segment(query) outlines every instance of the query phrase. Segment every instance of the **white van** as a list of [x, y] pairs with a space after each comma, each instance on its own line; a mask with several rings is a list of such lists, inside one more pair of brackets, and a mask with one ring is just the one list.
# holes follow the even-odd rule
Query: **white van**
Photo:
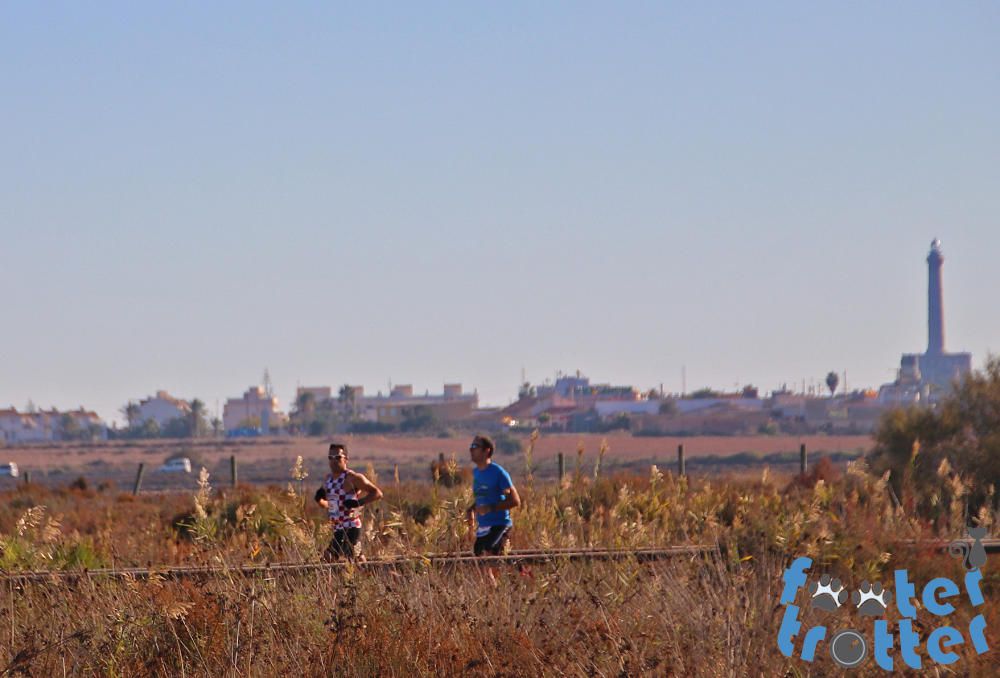
[[5, 464], [0, 464], [0, 477], [19, 477], [19, 470], [17, 464], [14, 462], [10, 462]]
[[176, 472], [191, 473], [192, 468], [190, 459], [186, 457], [178, 457], [166, 461], [163, 465], [158, 468], [158, 472]]

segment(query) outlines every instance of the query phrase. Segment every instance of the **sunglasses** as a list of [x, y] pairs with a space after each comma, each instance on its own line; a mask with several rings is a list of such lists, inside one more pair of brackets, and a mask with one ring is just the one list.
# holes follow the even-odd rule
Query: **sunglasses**
[[470, 450], [479, 449], [483, 447], [482, 445], [477, 443], [472, 443], [469, 448]]
[[337, 454], [335, 455], [328, 455], [328, 459], [332, 460], [340, 458], [347, 458], [347, 454]]

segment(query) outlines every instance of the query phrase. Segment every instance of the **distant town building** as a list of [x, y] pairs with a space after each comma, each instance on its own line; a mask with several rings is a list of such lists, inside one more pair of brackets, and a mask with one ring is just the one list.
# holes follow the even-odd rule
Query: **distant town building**
[[593, 430], [603, 420], [611, 420], [625, 415], [629, 416], [659, 412], [661, 400], [648, 397], [632, 386], [615, 386], [608, 384], [591, 384], [590, 379], [578, 371], [573, 375], [558, 374], [555, 383], [538, 385], [523, 384], [517, 401], [499, 411], [499, 424], [507, 427], [528, 428], [540, 427], [550, 430], [580, 431]]
[[166, 390], [158, 390], [154, 396], [140, 401], [138, 405], [138, 411], [136, 424], [140, 425], [149, 420], [155, 421], [161, 430], [172, 420], [190, 416], [191, 410], [190, 403], [184, 400], [173, 397]]
[[0, 440], [7, 443], [48, 442], [62, 440], [71, 437], [85, 437], [101, 439], [107, 439], [107, 426], [96, 413], [82, 408], [61, 412], [55, 409], [26, 412], [19, 412], [12, 407], [0, 411]]
[[741, 411], [746, 412], [760, 412], [764, 406], [764, 401], [758, 397], [743, 397], [742, 392], [732, 394], [721, 394], [712, 397], [696, 398], [681, 398], [674, 401], [676, 409], [679, 414], [687, 414], [711, 409], [735, 412]]
[[443, 423], [457, 423], [467, 420], [473, 416], [478, 407], [478, 392], [464, 393], [461, 384], [444, 384], [442, 394], [434, 394], [414, 395], [412, 385], [395, 385], [388, 396], [365, 396], [361, 388], [356, 386], [352, 394], [354, 405], [362, 419], [399, 426], [406, 418], [415, 416], [422, 412], [429, 414], [434, 420]]
[[629, 415], [644, 414], [658, 414], [662, 403], [659, 399], [645, 399], [643, 400], [599, 400], [594, 405], [594, 409], [598, 416], [603, 419], [619, 416], [625, 414]]
[[668, 412], [657, 414], [640, 414], [632, 417], [631, 431], [647, 434], [679, 435], [748, 435], [760, 432], [772, 421], [772, 413], [760, 407], [741, 407], [739, 399], [713, 399], [706, 399], [704, 406], [682, 412], [678, 405], [687, 400], [681, 399], [673, 400]]
[[929, 388], [922, 382], [918, 364], [919, 356], [912, 354], [904, 354], [901, 359], [901, 364], [894, 382], [882, 385], [879, 391], [878, 401], [886, 406], [897, 407], [903, 407], [916, 404], [929, 399]]
[[802, 393], [794, 393], [785, 389], [772, 392], [770, 400], [770, 409], [773, 414], [778, 417], [788, 419], [804, 418], [806, 411], [806, 402], [809, 397]]
[[415, 395], [412, 384], [398, 384], [392, 387], [389, 395], [378, 394], [373, 396], [365, 395], [364, 386], [346, 384], [334, 393], [330, 387], [298, 388], [297, 399], [307, 392], [312, 394], [317, 406], [329, 403], [334, 411], [349, 419], [398, 425], [409, 417], [428, 415], [435, 421], [443, 424], [465, 422], [478, 412], [478, 392], [465, 393], [461, 383], [445, 383], [441, 394], [424, 393]]
[[555, 396], [581, 404], [592, 406], [598, 400], [640, 400], [641, 394], [637, 389], [631, 386], [615, 386], [608, 384], [591, 384], [589, 379], [577, 371], [575, 375], [559, 375], [554, 385], [540, 385], [534, 387], [534, 394], [540, 398]]
[[300, 402], [302, 397], [307, 394], [311, 395], [315, 403], [318, 403], [330, 400], [332, 391], [330, 387], [298, 387], [296, 390], [296, 402]]
[[279, 410], [279, 402], [277, 397], [268, 395], [263, 386], [252, 386], [239, 398], [231, 398], [226, 401], [223, 411], [223, 425], [226, 433], [246, 429], [253, 429], [265, 434], [282, 427], [287, 423], [286, 415]]

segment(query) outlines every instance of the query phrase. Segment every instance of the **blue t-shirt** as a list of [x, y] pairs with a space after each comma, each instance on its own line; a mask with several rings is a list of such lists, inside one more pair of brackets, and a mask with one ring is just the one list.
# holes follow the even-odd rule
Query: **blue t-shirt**
[[[508, 491], [513, 485], [509, 473], [496, 463], [491, 463], [482, 471], [476, 466], [473, 470], [473, 488], [476, 506], [495, 504], [505, 500], [509, 495]], [[482, 527], [489, 527], [512, 524], [509, 510], [498, 510], [481, 515], [477, 514], [478, 524]]]

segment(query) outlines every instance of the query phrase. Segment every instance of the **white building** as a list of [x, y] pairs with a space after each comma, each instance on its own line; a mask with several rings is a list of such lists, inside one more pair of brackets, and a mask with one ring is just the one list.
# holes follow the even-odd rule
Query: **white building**
[[148, 420], [154, 420], [162, 430], [170, 420], [190, 416], [191, 409], [189, 402], [170, 396], [165, 390], [159, 390], [153, 397], [140, 401], [138, 408], [138, 418], [136, 424], [140, 425]]
[[0, 410], [0, 440], [10, 443], [43, 441], [54, 439], [54, 431], [39, 425], [43, 422], [27, 413], [20, 413], [14, 408]]
[[678, 414], [689, 414], [720, 406], [725, 406], [732, 410], [738, 410], [748, 412], [755, 412], [762, 411], [765, 403], [761, 398], [728, 397], [709, 397], [707, 398], [683, 398], [675, 401]]
[[361, 386], [351, 387], [354, 406], [358, 417], [365, 420], [397, 425], [403, 422], [407, 416], [418, 408], [426, 408], [438, 421], [446, 423], [464, 421], [471, 417], [478, 407], [478, 392], [464, 393], [461, 383], [449, 383], [443, 385], [443, 391], [439, 394], [431, 394], [427, 390], [423, 395], [415, 394], [411, 384], [394, 385], [388, 397], [380, 393], [375, 396], [365, 396]]
[[359, 385], [345, 385], [346, 391], [340, 389], [335, 392], [329, 387], [299, 387], [296, 392], [297, 399], [306, 393], [311, 393], [318, 404], [332, 401], [335, 411], [354, 420], [395, 424], [403, 422], [408, 414], [420, 407], [430, 411], [439, 422], [446, 423], [465, 421], [477, 411], [479, 402], [477, 392], [465, 393], [461, 383], [444, 383], [442, 393], [431, 394], [428, 390], [423, 394], [415, 393], [412, 384], [396, 384], [388, 395], [365, 395], [364, 387]]
[[61, 412], [55, 409], [20, 413], [14, 408], [0, 410], [0, 440], [9, 443], [44, 442], [60, 440], [63, 432], [62, 423], [65, 416], [70, 416], [79, 432], [91, 431], [92, 427], [98, 429], [98, 438], [107, 439], [107, 427], [97, 414], [81, 407], [80, 409]]
[[287, 423], [285, 414], [280, 411], [278, 398], [273, 396], [268, 397], [263, 386], [252, 386], [239, 398], [231, 398], [226, 401], [223, 412], [223, 425], [227, 432], [245, 428], [255, 428], [267, 434], [272, 429], [279, 428]]
[[631, 415], [652, 414], [654, 415], [659, 413], [662, 401], [658, 399], [648, 399], [635, 401], [621, 400], [597, 401], [593, 407], [600, 418], [605, 419], [623, 414]]

